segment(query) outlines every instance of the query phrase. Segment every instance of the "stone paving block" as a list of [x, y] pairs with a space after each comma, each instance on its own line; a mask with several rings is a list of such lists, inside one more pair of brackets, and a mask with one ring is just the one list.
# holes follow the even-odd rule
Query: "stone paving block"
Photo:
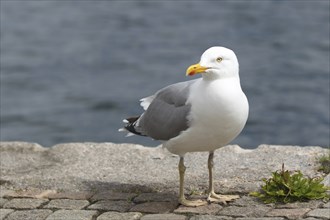
[[13, 199], [4, 204], [4, 208], [22, 209], [35, 209], [40, 207], [48, 202], [48, 200], [46, 199], [33, 199], [23, 198], [21, 199]]
[[236, 220], [284, 220], [284, 218], [278, 217], [263, 217], [259, 218], [236, 218]]
[[52, 213], [54, 213], [50, 210], [44, 209], [34, 209], [32, 210], [22, 210], [16, 211], [10, 214], [6, 219], [7, 220], [44, 220]]
[[2, 208], [5, 203], [9, 201], [8, 199], [0, 198], [0, 208]]
[[[260, 206], [262, 204], [256, 197], [246, 196], [242, 196], [242, 197], [232, 202], [231, 205], [236, 206], [242, 207], [253, 206]], [[268, 204], [266, 205], [265, 203], [265, 206], [273, 206], [273, 204]]]
[[88, 206], [89, 204], [90, 203], [86, 200], [80, 200], [62, 199], [54, 199], [56, 200], [52, 200], [45, 206], [42, 208], [55, 209], [64, 209], [77, 210], [82, 209]]
[[234, 218], [237, 220], [283, 220], [286, 218], [274, 217], [263, 217], [259, 218]]
[[320, 218], [308, 217], [307, 218], [303, 218], [303, 220], [320, 220]]
[[194, 215], [196, 216], [192, 216], [189, 220], [231, 220], [234, 219], [228, 216], [223, 216], [207, 215]]
[[141, 216], [142, 218], [142, 213], [136, 212], [121, 213], [117, 212], [106, 212], [102, 214], [96, 219], [99, 220], [132, 220], [140, 220]]
[[178, 199], [177, 195], [175, 195], [167, 193], [143, 193], [134, 198], [134, 203], [152, 202], [176, 202]]
[[267, 213], [266, 216], [269, 217], [284, 217], [290, 219], [296, 219], [301, 218], [311, 209], [307, 208], [299, 208], [297, 209], [274, 209]]
[[0, 220], [4, 220], [6, 216], [7, 216], [11, 213], [15, 211], [16, 210], [10, 209], [0, 209]]
[[101, 200], [89, 206], [87, 209], [95, 210], [110, 211], [125, 212], [129, 210], [133, 207], [133, 204], [131, 202], [123, 201], [117, 201], [105, 200]]
[[152, 213], [157, 214], [164, 213], [168, 213], [173, 212], [173, 210], [177, 207], [177, 203], [169, 202], [147, 202], [145, 203], [137, 204], [130, 209], [131, 212], [135, 212]]
[[57, 211], [56, 211], [47, 217], [46, 220], [87, 220], [92, 220], [96, 219], [97, 215], [98, 215], [98, 211], [90, 210], [59, 210]]
[[324, 208], [330, 208], [330, 202], [328, 202], [324, 204], [321, 206]]
[[187, 220], [188, 218], [187, 216], [175, 214], [148, 214], [144, 216], [140, 219], [143, 220]]
[[130, 201], [138, 194], [134, 193], [130, 193], [116, 192], [107, 191], [105, 192], [100, 192], [95, 194], [91, 199], [92, 202], [103, 200], [121, 200]]
[[94, 193], [90, 191], [75, 191], [77, 192], [72, 191], [69, 191], [65, 192], [58, 192], [54, 194], [48, 196], [48, 198], [53, 199], [65, 199], [82, 200], [87, 200], [91, 198], [95, 193]]
[[314, 209], [322, 206], [323, 204], [323, 202], [319, 200], [311, 200], [313, 201], [305, 202], [297, 202], [284, 204], [280, 204], [276, 205], [276, 208], [279, 209], [290, 209], [305, 208], [309, 208]]
[[330, 219], [330, 209], [326, 208], [322, 208], [324, 209], [316, 209], [309, 212], [307, 214], [308, 217], [314, 217], [319, 218]]
[[221, 205], [212, 203], [212, 204], [207, 205], [203, 206], [193, 207], [188, 207], [181, 205], [176, 209], [175, 208], [174, 213], [181, 214], [210, 214], [210, 215], [218, 213], [222, 208], [222, 206]]
[[244, 207], [230, 206], [226, 207], [219, 212], [218, 215], [222, 215], [236, 217], [264, 217], [266, 213], [270, 211], [272, 208], [266, 206], [261, 205], [257, 206], [249, 207]]

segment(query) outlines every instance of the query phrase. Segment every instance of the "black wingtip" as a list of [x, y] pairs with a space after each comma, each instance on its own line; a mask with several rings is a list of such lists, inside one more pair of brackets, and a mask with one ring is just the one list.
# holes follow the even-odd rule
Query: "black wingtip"
[[142, 136], [146, 136], [147, 135], [143, 135], [140, 131], [139, 133], [135, 128], [137, 120], [141, 117], [139, 116], [135, 116], [137, 117], [132, 117], [125, 119], [126, 125], [124, 127], [125, 129], [134, 134]]

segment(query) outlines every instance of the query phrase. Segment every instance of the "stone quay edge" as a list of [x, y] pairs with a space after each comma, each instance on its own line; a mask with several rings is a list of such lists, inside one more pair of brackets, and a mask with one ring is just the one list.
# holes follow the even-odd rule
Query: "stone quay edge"
[[[307, 203], [281, 204], [266, 205], [255, 198], [249, 196], [250, 192], [258, 190], [262, 182], [262, 178], [270, 178], [271, 172], [281, 169], [283, 162], [287, 170], [301, 170], [303, 174], [312, 177], [324, 176], [324, 184], [329, 186], [330, 176], [318, 171], [318, 158], [329, 153], [329, 149], [316, 146], [305, 146], [261, 145], [254, 149], [245, 149], [235, 145], [228, 145], [215, 151], [215, 170], [214, 175], [215, 189], [218, 193], [229, 194], [239, 194], [241, 198], [227, 205], [219, 204], [211, 204], [204, 207], [192, 208], [180, 206], [177, 201], [178, 187], [178, 156], [172, 154], [160, 146], [152, 147], [130, 144], [100, 143], [73, 143], [59, 144], [49, 148], [43, 147], [36, 143], [18, 142], [0, 142], [0, 219], [60, 219], [67, 220], [89, 219], [93, 220], [110, 219], [167, 219], [171, 220], [178, 219], [243, 219], [326, 219], [330, 216], [329, 203], [321, 201], [312, 201]], [[185, 157], [186, 168], [185, 193], [191, 197], [199, 197], [204, 198], [208, 185], [207, 152], [200, 153], [188, 153]]]

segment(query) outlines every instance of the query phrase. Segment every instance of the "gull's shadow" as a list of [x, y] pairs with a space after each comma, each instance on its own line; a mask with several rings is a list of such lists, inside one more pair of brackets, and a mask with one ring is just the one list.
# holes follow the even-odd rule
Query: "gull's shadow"
[[83, 181], [84, 187], [86, 189], [89, 191], [94, 192], [105, 192], [110, 191], [114, 192], [131, 193], [149, 193], [162, 192], [167, 193], [174, 194], [177, 192], [173, 189], [169, 188], [164, 184], [153, 184], [149, 186], [148, 185], [144, 185], [132, 183], [109, 182], [95, 181]]

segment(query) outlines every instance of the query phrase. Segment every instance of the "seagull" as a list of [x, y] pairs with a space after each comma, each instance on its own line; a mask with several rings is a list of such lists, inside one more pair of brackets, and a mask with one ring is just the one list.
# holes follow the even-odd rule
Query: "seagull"
[[[163, 146], [170, 152], [179, 156], [179, 162], [178, 167], [180, 180], [179, 193], [179, 203], [185, 206], [195, 207], [208, 204], [208, 202], [226, 203], [240, 197], [237, 195], [220, 195], [215, 193], [213, 181], [213, 166], [214, 151], [219, 148], [231, 142], [241, 132], [245, 125], [248, 117], [249, 107], [247, 98], [241, 88], [239, 74], [239, 66], [237, 58], [234, 52], [226, 47], [215, 46], [206, 50], [202, 55], [199, 63], [189, 66], [186, 71], [186, 76], [192, 76], [200, 73], [202, 77], [192, 80], [176, 83], [159, 90], [154, 94], [145, 98], [141, 99], [141, 105], [145, 111], [139, 117], [131, 117], [124, 120], [125, 124], [124, 128], [119, 130], [129, 131], [128, 135], [138, 135], [151, 137], [153, 139], [163, 141]], [[186, 153], [209, 151], [208, 161], [209, 181], [208, 197], [207, 201], [199, 200], [187, 200], [184, 193], [184, 176], [186, 168], [184, 164], [184, 157]]]

